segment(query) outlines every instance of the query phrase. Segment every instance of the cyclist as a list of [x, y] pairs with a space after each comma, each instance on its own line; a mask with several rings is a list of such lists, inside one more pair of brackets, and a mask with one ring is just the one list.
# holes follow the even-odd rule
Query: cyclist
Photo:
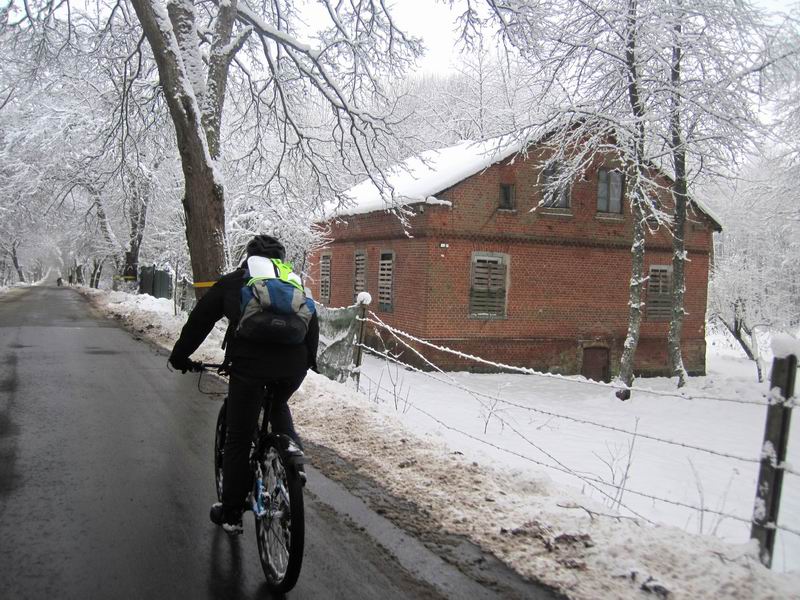
[[312, 316], [304, 342], [297, 344], [258, 343], [238, 338], [234, 334], [240, 315], [240, 295], [249, 273], [266, 259], [285, 259], [285, 249], [281, 243], [268, 235], [257, 235], [246, 246], [247, 259], [238, 269], [221, 277], [198, 302], [192, 311], [168, 360], [174, 368], [183, 372], [196, 369], [200, 364], [189, 359], [223, 315], [229, 320], [225, 340], [225, 368], [230, 376], [226, 417], [227, 426], [223, 462], [223, 502], [213, 504], [210, 519], [231, 534], [243, 533], [242, 514], [250, 483], [249, 456], [252, 440], [258, 425], [258, 416], [267, 388], [269, 392], [269, 422], [274, 432], [289, 435], [302, 450], [302, 443], [294, 427], [287, 401], [301, 384], [309, 368], [315, 371], [319, 332], [317, 315]]

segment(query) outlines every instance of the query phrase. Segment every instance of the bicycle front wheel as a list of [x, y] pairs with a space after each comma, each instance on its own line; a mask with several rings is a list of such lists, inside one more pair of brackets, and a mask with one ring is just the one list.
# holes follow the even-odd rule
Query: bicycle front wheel
[[294, 587], [298, 579], [302, 564], [304, 545], [304, 511], [302, 491], [302, 485], [294, 467], [285, 464], [275, 443], [268, 443], [259, 462], [263, 479], [262, 496], [265, 508], [263, 516], [256, 518], [256, 527], [257, 541], [261, 563], [270, 590], [277, 593], [286, 593]]

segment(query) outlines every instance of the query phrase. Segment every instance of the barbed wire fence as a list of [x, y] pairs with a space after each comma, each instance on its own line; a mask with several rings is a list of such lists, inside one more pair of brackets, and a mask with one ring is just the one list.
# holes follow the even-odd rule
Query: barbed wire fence
[[[784, 476], [796, 477], [800, 474], [785, 461], [790, 411], [797, 404], [793, 392], [793, 381], [773, 382], [770, 392], [752, 400], [706, 394], [694, 394], [684, 390], [666, 391], [635, 385], [628, 388], [631, 392], [647, 397], [675, 400], [722, 403], [763, 408], [772, 416], [772, 427], [768, 417], [762, 456], [747, 456], [639, 431], [638, 427], [630, 429], [515, 401], [501, 394], [472, 389], [438, 366], [425, 354], [425, 350], [452, 355], [468, 363], [506, 373], [513, 373], [605, 389], [612, 395], [621, 389], [619, 385], [537, 371], [533, 369], [505, 364], [465, 353], [421, 339], [387, 324], [362, 303], [352, 307], [347, 316], [357, 325], [346, 328], [350, 379], [368, 396], [392, 403], [402, 412], [413, 411], [438, 426], [493, 450], [537, 466], [569, 476], [600, 495], [609, 505], [639, 521], [654, 524], [652, 520], [623, 500], [626, 495], [697, 512], [700, 516], [709, 515], [751, 525], [751, 537], [759, 540], [762, 562], [769, 567], [772, 557], [775, 533], [782, 532], [800, 536], [800, 529], [777, 523], [781, 484]], [[632, 487], [629, 480], [630, 456], [624, 473], [618, 478], [612, 469], [611, 481], [597, 475], [573, 469], [553, 451], [534, 441], [510, 419], [505, 417], [500, 406], [606, 432], [628, 436], [634, 444], [637, 438], [672, 448], [680, 448], [737, 464], [758, 465], [760, 473], [753, 514], [749, 516], [661, 495]], [[496, 442], [448, 423], [417, 402], [410, 387], [405, 386], [388, 369], [389, 381], [383, 381], [383, 371], [377, 379], [365, 373], [360, 363], [364, 353], [391, 365], [449, 387], [474, 399], [489, 422], [492, 418], [526, 447], [535, 451], [535, 455]], [[782, 371], [795, 373], [796, 357], [793, 370], [790, 364]], [[337, 363], [341, 373], [343, 362], [340, 356]]]

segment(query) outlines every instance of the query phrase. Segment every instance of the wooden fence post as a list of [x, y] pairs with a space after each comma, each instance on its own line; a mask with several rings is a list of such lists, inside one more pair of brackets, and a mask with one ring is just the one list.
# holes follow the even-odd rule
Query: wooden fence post
[[359, 390], [360, 378], [360, 367], [362, 363], [363, 355], [363, 350], [362, 346], [364, 342], [366, 331], [366, 319], [367, 307], [369, 302], [359, 301], [358, 303], [357, 318], [359, 319], [356, 338], [356, 344], [354, 348], [353, 361], [355, 375], [356, 389]]
[[[767, 568], [771, 568], [777, 525], [790, 425], [792, 403], [786, 401], [793, 398], [798, 356], [790, 355], [784, 358], [775, 358], [773, 362], [770, 386], [770, 402], [767, 412], [759, 475], [752, 523], [751, 538], [758, 540], [760, 560]], [[777, 387], [780, 393], [774, 392]]]

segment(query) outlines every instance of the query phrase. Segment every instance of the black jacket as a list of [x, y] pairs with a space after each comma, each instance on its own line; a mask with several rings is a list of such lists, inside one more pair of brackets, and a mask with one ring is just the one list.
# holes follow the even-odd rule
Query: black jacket
[[225, 356], [232, 372], [271, 379], [304, 375], [309, 368], [316, 370], [316, 359], [319, 337], [319, 326], [316, 312], [312, 317], [304, 343], [291, 345], [256, 343], [236, 338], [234, 333], [240, 316], [240, 291], [245, 282], [245, 269], [241, 268], [220, 278], [199, 301], [191, 313], [172, 352], [172, 357], [187, 358], [198, 348], [217, 322], [224, 316], [228, 319], [227, 343]]

